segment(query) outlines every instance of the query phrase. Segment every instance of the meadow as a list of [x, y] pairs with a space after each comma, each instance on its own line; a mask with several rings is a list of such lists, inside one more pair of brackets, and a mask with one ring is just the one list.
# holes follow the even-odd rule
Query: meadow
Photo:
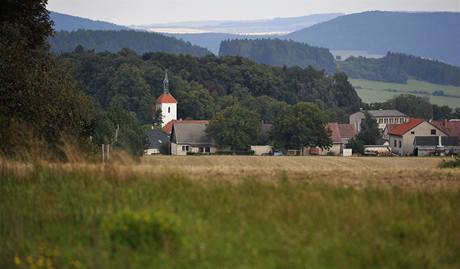
[[[431, 103], [439, 105], [446, 105], [453, 108], [460, 107], [460, 87], [444, 85], [434, 84], [426, 82], [414, 80], [408, 80], [407, 84], [393, 83], [355, 79], [350, 79], [350, 81], [355, 88], [359, 96], [364, 102], [368, 103], [383, 102], [399, 94], [411, 94], [419, 96], [429, 96]], [[433, 92], [442, 90], [446, 96], [435, 96], [431, 95]], [[415, 91], [419, 91], [421, 93], [415, 93]]]
[[128, 161], [104, 165], [93, 163], [68, 163], [64, 164], [41, 162], [24, 163], [0, 160], [0, 268], [460, 268], [460, 234], [458, 228], [460, 221], [460, 169], [439, 169], [440, 158], [391, 158], [190, 156], [186, 157], [152, 156], [137, 162]]

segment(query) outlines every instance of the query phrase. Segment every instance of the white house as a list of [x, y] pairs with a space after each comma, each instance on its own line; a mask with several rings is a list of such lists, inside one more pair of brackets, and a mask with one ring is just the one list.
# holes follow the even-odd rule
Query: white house
[[177, 102], [175, 98], [170, 94], [169, 89], [169, 83], [167, 71], [166, 72], [164, 80], [164, 92], [157, 99], [155, 105], [155, 109], [156, 111], [161, 110], [162, 123], [161, 127], [163, 127], [170, 122], [174, 120], [177, 120]]
[[187, 155], [188, 153], [209, 154], [216, 153], [217, 149], [214, 139], [207, 135], [206, 130], [208, 123], [201, 122], [195, 123], [183, 123], [179, 121], [174, 124], [172, 128], [171, 139], [171, 155]]
[[413, 155], [415, 149], [414, 144], [414, 140], [416, 136], [442, 136], [448, 136], [446, 131], [422, 119], [410, 119], [409, 121], [396, 127], [389, 131], [389, 141], [392, 152], [401, 155]]
[[[379, 129], [384, 130], [387, 124], [399, 124], [406, 123], [409, 119], [409, 117], [403, 113], [397, 110], [368, 110], [367, 112], [377, 121]], [[360, 132], [361, 128], [361, 123], [365, 118], [365, 111], [359, 111], [349, 116], [349, 123], [354, 125], [357, 131]]]

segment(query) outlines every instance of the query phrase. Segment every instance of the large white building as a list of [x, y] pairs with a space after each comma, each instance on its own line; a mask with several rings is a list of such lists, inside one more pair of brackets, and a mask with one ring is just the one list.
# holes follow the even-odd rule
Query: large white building
[[161, 127], [163, 127], [170, 122], [174, 120], [177, 120], [177, 102], [175, 98], [170, 94], [169, 87], [169, 83], [167, 71], [166, 72], [164, 80], [164, 86], [163, 93], [158, 97], [156, 101], [155, 108], [156, 111], [161, 110], [161, 112], [162, 122]]
[[[367, 112], [376, 120], [378, 125], [379, 129], [384, 130], [387, 124], [401, 124], [405, 123], [409, 121], [409, 117], [403, 113], [399, 111], [395, 110], [368, 110]], [[353, 114], [349, 116], [349, 123], [354, 125], [357, 131], [360, 132], [361, 128], [361, 123], [365, 118], [365, 111], [360, 111]]]

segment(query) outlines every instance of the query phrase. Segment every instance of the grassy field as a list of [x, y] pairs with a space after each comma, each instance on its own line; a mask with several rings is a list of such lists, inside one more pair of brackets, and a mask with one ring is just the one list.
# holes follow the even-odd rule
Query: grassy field
[[97, 164], [58, 164], [42, 163], [26, 164], [0, 160], [0, 268], [460, 268], [460, 234], [458, 230], [460, 220], [460, 169], [439, 169], [440, 158], [352, 158], [330, 157], [245, 157], [223, 156], [201, 157], [197, 156], [183, 157], [147, 157], [140, 162], [102, 166]]
[[[409, 80], [407, 84], [390, 83], [357, 79], [350, 79], [350, 81], [355, 88], [358, 94], [363, 101], [367, 103], [382, 102], [392, 98], [396, 95], [407, 93], [419, 96], [429, 96], [431, 103], [439, 105], [447, 105], [451, 107], [460, 107], [460, 87], [441, 85], [415, 80]], [[443, 91], [445, 95], [452, 95], [450, 96], [431, 96], [432, 93], [439, 90]], [[413, 92], [416, 91], [424, 92], [426, 94], [418, 94]], [[451, 97], [453, 96], [457, 96], [459, 98]]]

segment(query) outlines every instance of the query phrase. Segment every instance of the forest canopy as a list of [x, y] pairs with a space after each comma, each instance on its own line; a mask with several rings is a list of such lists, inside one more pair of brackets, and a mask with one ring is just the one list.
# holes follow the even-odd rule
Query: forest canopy
[[401, 83], [406, 83], [409, 78], [425, 81], [438, 84], [460, 86], [460, 67], [449, 65], [438, 61], [426, 59], [414, 56], [389, 52], [385, 57], [377, 59], [372, 59], [361, 57], [351, 57], [342, 62], [338, 62], [338, 69], [352, 78], [356, 78], [381, 81]]
[[324, 70], [328, 73], [334, 73], [336, 69], [333, 55], [325, 48], [315, 47], [302, 43], [291, 41], [276, 39], [237, 39], [222, 41], [221, 44], [219, 54], [221, 56], [239, 56], [247, 58], [259, 63], [277, 66], [289, 66], [287, 67], [298, 66], [304, 68], [310, 66], [319, 70]]

